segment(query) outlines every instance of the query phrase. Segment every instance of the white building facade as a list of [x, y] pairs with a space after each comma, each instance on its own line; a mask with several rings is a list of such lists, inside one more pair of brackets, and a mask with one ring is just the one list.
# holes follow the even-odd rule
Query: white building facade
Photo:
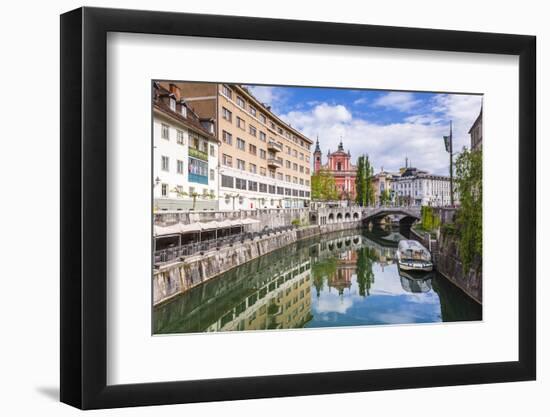
[[214, 135], [214, 128], [213, 123], [199, 119], [180, 97], [177, 91], [171, 92], [156, 85], [153, 109], [153, 183], [154, 211], [171, 210], [218, 210], [218, 158], [219, 144]]
[[[436, 207], [449, 206], [451, 202], [450, 178], [448, 176], [434, 175], [423, 172], [415, 172], [406, 171], [402, 176], [394, 178], [392, 184], [392, 188], [397, 204], [403, 205], [426, 206], [432, 206]], [[455, 193], [455, 205], [457, 202], [457, 197]]]

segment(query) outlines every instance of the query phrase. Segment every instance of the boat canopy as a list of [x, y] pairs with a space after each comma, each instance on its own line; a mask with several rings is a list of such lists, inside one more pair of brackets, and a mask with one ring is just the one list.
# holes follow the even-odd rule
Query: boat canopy
[[420, 243], [414, 240], [401, 240], [398, 245], [398, 249], [403, 259], [413, 259], [430, 260], [431, 256], [430, 252]]

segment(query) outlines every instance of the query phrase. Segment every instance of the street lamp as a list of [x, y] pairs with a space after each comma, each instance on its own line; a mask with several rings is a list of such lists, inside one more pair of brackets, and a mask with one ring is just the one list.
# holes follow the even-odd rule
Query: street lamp
[[158, 186], [161, 181], [159, 177], [157, 176], [154, 181], [155, 181], [155, 186]]
[[443, 138], [445, 146], [445, 150], [449, 153], [450, 161], [450, 198], [451, 206], [454, 206], [454, 202], [453, 181], [453, 161], [452, 126], [452, 121], [450, 121], [450, 127], [449, 136], [443, 136]]

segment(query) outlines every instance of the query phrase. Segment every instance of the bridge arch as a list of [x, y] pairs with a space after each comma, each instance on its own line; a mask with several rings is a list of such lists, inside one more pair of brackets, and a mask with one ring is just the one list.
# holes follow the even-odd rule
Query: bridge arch
[[340, 212], [338, 212], [336, 217], [336, 221], [339, 222], [343, 221], [342, 220], [342, 213]]
[[353, 214], [353, 219], [355, 220], [359, 219], [359, 213], [355, 212]]
[[334, 221], [334, 213], [329, 213], [328, 220], [329, 223], [333, 223]]
[[344, 217], [345, 221], [350, 221], [351, 217], [351, 214], [348, 212], [346, 212]]

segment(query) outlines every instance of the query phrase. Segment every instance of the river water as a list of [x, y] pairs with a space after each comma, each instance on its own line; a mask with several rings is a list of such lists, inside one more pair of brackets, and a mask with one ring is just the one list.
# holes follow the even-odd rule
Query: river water
[[329, 327], [442, 322], [482, 320], [482, 308], [437, 272], [421, 275], [409, 276], [399, 270], [395, 261], [396, 243], [408, 233], [387, 227], [370, 230], [357, 230], [341, 232], [299, 242], [268, 254], [236, 268], [192, 289], [171, 301], [153, 309], [153, 330], [155, 334], [171, 333]]

